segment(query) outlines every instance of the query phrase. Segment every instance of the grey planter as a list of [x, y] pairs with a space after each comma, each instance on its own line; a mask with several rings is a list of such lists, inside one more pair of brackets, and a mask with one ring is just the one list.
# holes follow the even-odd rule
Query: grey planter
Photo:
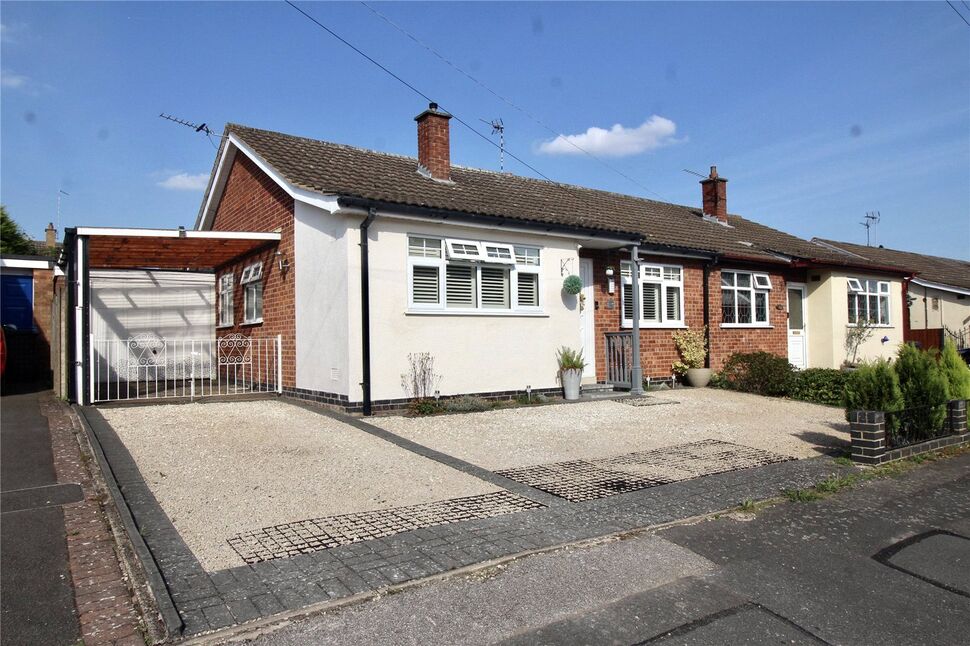
[[563, 387], [564, 395], [564, 400], [578, 400], [580, 396], [580, 392], [582, 376], [582, 370], [578, 369], [562, 370], [560, 374]]
[[690, 386], [695, 387], [706, 387], [711, 380], [712, 372], [711, 368], [691, 368], [686, 371], [686, 379]]

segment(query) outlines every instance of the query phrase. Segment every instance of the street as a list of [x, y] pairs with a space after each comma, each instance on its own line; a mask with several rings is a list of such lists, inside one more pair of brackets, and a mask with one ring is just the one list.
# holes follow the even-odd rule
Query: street
[[970, 473], [970, 454], [924, 465], [902, 476], [876, 480], [819, 502], [778, 504], [751, 515], [737, 514], [668, 528], [657, 532], [533, 556], [461, 578], [447, 579], [373, 601], [294, 622], [253, 638], [259, 645], [380, 643], [391, 644], [513, 643], [518, 644], [709, 644], [713, 643], [752, 644], [965, 644], [970, 626], [970, 539]]

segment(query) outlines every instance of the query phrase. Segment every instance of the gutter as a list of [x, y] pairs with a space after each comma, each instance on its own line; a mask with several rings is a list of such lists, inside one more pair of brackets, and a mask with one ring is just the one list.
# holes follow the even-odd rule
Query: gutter
[[367, 216], [360, 225], [360, 238], [361, 260], [360, 287], [362, 335], [361, 339], [362, 369], [362, 379], [361, 383], [363, 398], [363, 414], [369, 417], [372, 413], [371, 388], [370, 324], [369, 291], [369, 228], [376, 217], [376, 209], [370, 208]]

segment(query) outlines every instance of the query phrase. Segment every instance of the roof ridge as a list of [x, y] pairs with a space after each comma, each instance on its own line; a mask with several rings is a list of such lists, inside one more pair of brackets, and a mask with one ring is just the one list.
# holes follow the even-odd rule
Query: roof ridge
[[[458, 164], [451, 164], [452, 168], [467, 172], [511, 177], [517, 180], [524, 180], [567, 189], [573, 189], [628, 199], [635, 199], [648, 203], [681, 208], [694, 212], [700, 212], [701, 208], [694, 206], [662, 201], [635, 195], [552, 180], [537, 178], [501, 171], [497, 171]], [[413, 156], [376, 150], [369, 148], [307, 137], [230, 122], [225, 125], [226, 132], [232, 129], [252, 130], [272, 135], [281, 136], [302, 141], [372, 154], [392, 158], [409, 160], [418, 163], [418, 158]], [[735, 214], [728, 214], [734, 217], [743, 217]]]
[[885, 251], [895, 253], [899, 253], [931, 259], [958, 263], [970, 265], [970, 261], [957, 258], [952, 258], [944, 256], [926, 254], [912, 251], [881, 246], [873, 247], [872, 246], [815, 237], [818, 241], [834, 245], [846, 245], [853, 247]]

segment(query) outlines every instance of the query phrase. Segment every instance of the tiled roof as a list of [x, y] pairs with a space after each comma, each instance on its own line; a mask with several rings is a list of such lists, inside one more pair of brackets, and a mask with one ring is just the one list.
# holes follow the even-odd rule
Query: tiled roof
[[736, 215], [728, 215], [729, 227], [702, 215], [700, 208], [665, 203], [638, 197], [490, 171], [453, 166], [450, 183], [434, 180], [418, 172], [417, 159], [299, 137], [229, 123], [225, 129], [240, 139], [290, 183], [305, 190], [390, 203], [596, 230], [608, 233], [642, 236], [649, 244], [676, 249], [689, 249], [760, 261], [779, 261], [779, 255], [842, 264], [854, 264], [854, 257], [756, 223]]
[[816, 238], [820, 242], [843, 250], [863, 258], [872, 263], [897, 267], [917, 274], [917, 277], [929, 281], [970, 290], [970, 261], [926, 255], [880, 247], [873, 247]]

